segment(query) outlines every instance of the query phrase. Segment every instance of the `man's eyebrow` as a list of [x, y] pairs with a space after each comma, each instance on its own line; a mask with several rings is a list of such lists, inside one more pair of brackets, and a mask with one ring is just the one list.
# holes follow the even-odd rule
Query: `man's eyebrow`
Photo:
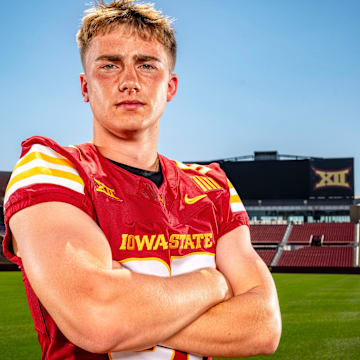
[[[123, 61], [124, 59], [125, 58], [121, 55], [109, 54], [103, 54], [96, 58], [95, 61], [100, 61], [104, 60], [113, 61]], [[134, 55], [133, 59], [138, 62], [154, 61], [162, 63], [160, 59], [156, 57], [151, 55], [140, 54], [138, 55]]]
[[161, 62], [162, 61], [158, 58], [154, 56], [149, 55], [145, 55], [139, 54], [141, 55], [135, 55], [134, 58], [136, 61], [142, 62], [151, 61]]
[[123, 56], [121, 55], [107, 54], [103, 54], [105, 55], [101, 55], [94, 60], [97, 61], [106, 60], [111, 61], [123, 61]]

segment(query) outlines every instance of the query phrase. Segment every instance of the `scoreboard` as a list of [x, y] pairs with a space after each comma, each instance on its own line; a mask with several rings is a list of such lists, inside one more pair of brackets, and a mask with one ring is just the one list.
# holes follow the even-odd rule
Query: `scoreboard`
[[235, 187], [242, 199], [249, 199], [253, 200], [268, 199], [325, 199], [354, 198], [354, 158], [316, 159], [311, 159], [293, 160], [266, 160], [244, 161], [235, 161], [219, 160], [217, 161]]

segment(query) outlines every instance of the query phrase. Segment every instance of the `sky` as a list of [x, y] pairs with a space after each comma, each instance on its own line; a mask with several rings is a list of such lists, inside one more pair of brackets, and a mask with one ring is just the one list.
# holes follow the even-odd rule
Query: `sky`
[[[355, 161], [355, 194], [360, 196], [360, 39], [360, 1], [356, 0], [170, 0], [153, 0], [157, 8], [173, 18], [178, 44], [178, 58], [175, 70], [179, 78], [179, 90], [174, 100], [169, 103], [161, 121], [159, 152], [171, 158], [179, 160], [211, 160], [252, 154], [256, 151], [277, 151], [282, 154], [322, 157], [353, 157]], [[35, 1], [19, 0], [15, 2], [7, 1], [2, 4], [0, 63], [1, 74], [0, 99], [1, 114], [0, 171], [11, 171], [19, 156], [21, 141], [33, 135], [50, 136], [62, 145], [82, 143], [92, 139], [92, 116], [88, 105], [82, 101], [78, 77], [82, 70], [75, 39], [75, 35], [88, 1], [71, 0], [53, 1]]]

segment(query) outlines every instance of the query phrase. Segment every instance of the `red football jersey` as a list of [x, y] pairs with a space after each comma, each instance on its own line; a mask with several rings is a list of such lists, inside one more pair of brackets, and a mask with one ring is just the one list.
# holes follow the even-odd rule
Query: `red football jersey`
[[4, 240], [4, 253], [9, 259], [18, 264], [22, 272], [29, 304], [41, 347], [43, 359], [145, 359], [169, 360], [174, 359], [200, 359], [200, 357], [159, 346], [145, 351], [104, 354], [92, 354], [72, 344], [61, 332], [32, 289], [22, 266], [21, 259], [13, 254], [9, 226], [9, 220], [12, 215], [23, 208], [42, 202], [53, 201], [65, 202], [76, 206], [88, 214], [99, 225], [109, 242], [113, 259], [135, 272], [161, 276], [169, 276], [181, 274], [205, 267], [216, 267], [215, 258], [217, 240], [224, 234], [241, 225], [248, 225], [248, 217], [239, 197], [218, 164], [207, 165], [187, 164], [170, 160], [159, 154], [164, 180], [159, 188], [151, 181], [121, 168], [102, 156], [93, 144], [87, 143], [78, 146], [62, 147], [50, 139], [36, 136], [23, 142], [21, 156], [12, 173], [4, 199], [6, 234]]

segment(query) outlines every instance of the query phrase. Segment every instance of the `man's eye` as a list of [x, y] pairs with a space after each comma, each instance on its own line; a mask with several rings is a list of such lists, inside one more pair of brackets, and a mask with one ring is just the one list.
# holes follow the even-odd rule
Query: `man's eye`
[[142, 64], [141, 67], [142, 69], [147, 70], [151, 70], [155, 69], [155, 67], [149, 64]]
[[115, 68], [115, 65], [113, 64], [107, 64], [101, 67], [103, 68], [101, 69], [110, 70]]

